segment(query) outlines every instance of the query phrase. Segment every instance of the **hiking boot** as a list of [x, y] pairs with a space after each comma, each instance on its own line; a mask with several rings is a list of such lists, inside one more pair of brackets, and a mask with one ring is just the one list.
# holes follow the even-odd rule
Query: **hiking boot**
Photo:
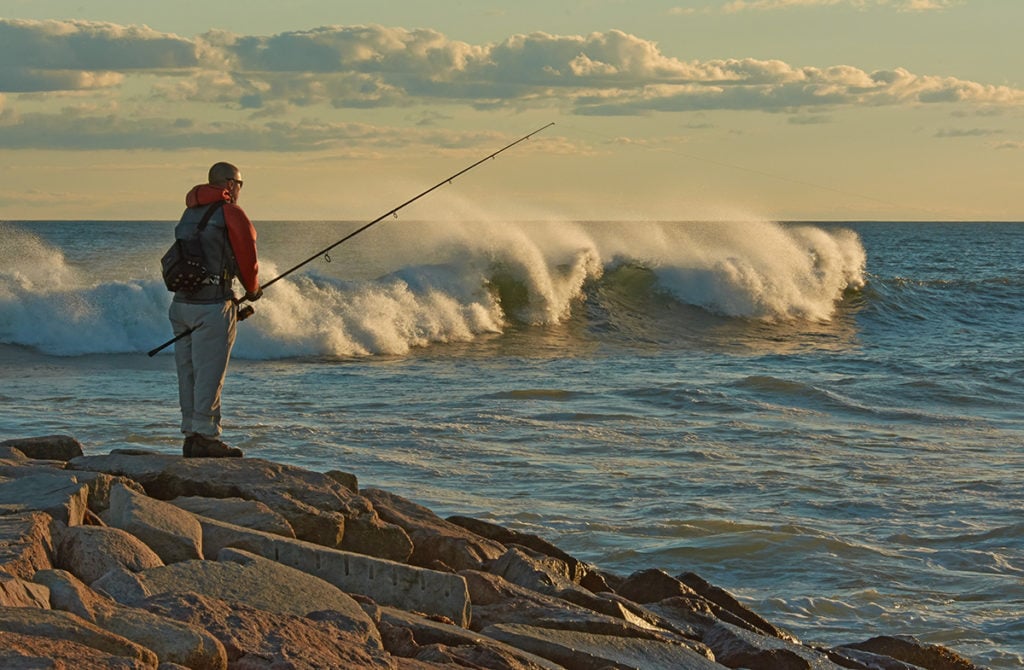
[[243, 453], [241, 449], [231, 447], [220, 440], [215, 438], [208, 438], [198, 434], [193, 436], [191, 444], [191, 457], [208, 458], [235, 457], [242, 457]]
[[193, 442], [196, 435], [187, 435], [184, 440], [182, 448], [183, 457], [188, 458], [193, 457]]

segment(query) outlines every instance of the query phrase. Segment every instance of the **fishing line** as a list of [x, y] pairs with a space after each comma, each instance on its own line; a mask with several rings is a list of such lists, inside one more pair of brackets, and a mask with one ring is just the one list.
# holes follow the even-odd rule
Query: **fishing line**
[[[330, 251], [388, 217], [393, 216], [397, 219], [397, 213], [402, 209], [443, 186], [451, 183], [457, 178], [489, 160], [493, 159], [503, 152], [529, 139], [533, 136], [554, 125], [553, 121], [525, 135], [471, 164], [369, 222], [260, 286], [261, 290], [265, 289], [309, 263], [319, 258], [323, 257], [327, 262], [331, 262]], [[148, 356], [153, 357], [160, 351], [188, 335], [200, 326], [196, 326], [187, 330], [148, 352]], [[237, 316], [237, 320], [243, 320], [255, 312], [251, 305], [247, 305], [241, 308]], [[244, 302], [245, 298], [235, 299], [236, 305]]]

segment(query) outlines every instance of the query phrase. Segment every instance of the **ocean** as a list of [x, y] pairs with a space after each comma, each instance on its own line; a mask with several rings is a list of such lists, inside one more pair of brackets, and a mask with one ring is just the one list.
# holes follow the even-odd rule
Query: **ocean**
[[[830, 645], [902, 633], [947, 646], [991, 669], [1024, 667], [1024, 416], [1024, 225], [1007, 223], [836, 223], [495, 220], [480, 216], [441, 221], [386, 220], [267, 289], [253, 317], [241, 324], [224, 394], [225, 440], [256, 456], [317, 470], [340, 469], [357, 474], [361, 486], [385, 488], [445, 515], [471, 515], [541, 536], [604, 570], [624, 575], [645, 568], [698, 573], [809, 643]], [[7, 221], [0, 227], [0, 438], [72, 434], [93, 454], [127, 446], [180, 454], [173, 350], [145, 355], [171, 336], [158, 260], [172, 238], [172, 221]], [[267, 281], [352, 231], [364, 222], [258, 222], [262, 277]]]

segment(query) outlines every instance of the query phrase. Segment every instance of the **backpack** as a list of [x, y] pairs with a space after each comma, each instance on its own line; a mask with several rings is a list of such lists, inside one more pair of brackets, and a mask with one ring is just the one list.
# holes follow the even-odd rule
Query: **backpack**
[[162, 273], [166, 288], [172, 292], [192, 293], [218, 275], [209, 272], [205, 266], [201, 238], [201, 234], [213, 214], [223, 205], [225, 201], [218, 201], [207, 208], [194, 233], [188, 239], [176, 239], [161, 259]]

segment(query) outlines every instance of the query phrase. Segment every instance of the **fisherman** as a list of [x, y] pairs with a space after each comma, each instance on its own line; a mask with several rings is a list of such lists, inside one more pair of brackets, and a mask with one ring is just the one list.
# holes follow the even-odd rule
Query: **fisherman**
[[176, 292], [169, 310], [169, 316], [175, 335], [183, 335], [175, 344], [175, 356], [179, 386], [179, 399], [182, 417], [181, 430], [184, 435], [183, 457], [242, 457], [242, 450], [228, 445], [221, 440], [221, 395], [232, 348], [235, 340], [238, 306], [231, 283], [237, 277], [245, 291], [244, 301], [256, 301], [263, 295], [259, 282], [256, 243], [257, 233], [247, 215], [237, 204], [243, 181], [239, 169], [230, 163], [218, 162], [209, 169], [208, 183], [195, 186], [186, 195], [186, 209], [175, 229], [176, 238], [184, 239], [197, 230], [204, 215], [213, 204], [223, 202], [209, 218], [200, 235], [205, 266], [213, 277], [193, 293]]

